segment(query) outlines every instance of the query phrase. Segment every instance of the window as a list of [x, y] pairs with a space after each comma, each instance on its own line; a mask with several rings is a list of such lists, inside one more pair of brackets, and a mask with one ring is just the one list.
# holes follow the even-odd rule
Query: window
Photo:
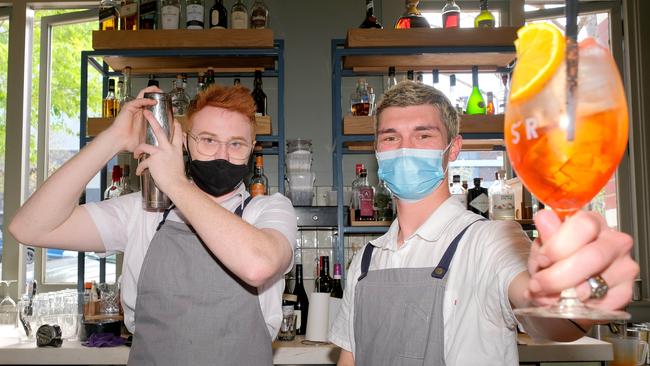
[[5, 161], [4, 157], [5, 153], [6, 111], [7, 85], [8, 48], [9, 30], [9, 17], [0, 11], [0, 280], [2, 277], [3, 245], [3, 226], [4, 198], [4, 183]]

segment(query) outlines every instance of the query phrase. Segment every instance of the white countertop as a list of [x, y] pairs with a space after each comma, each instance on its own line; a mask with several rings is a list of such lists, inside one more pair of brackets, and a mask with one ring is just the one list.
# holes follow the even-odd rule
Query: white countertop
[[[123, 365], [127, 363], [129, 348], [124, 346], [109, 348], [92, 348], [81, 346], [80, 341], [64, 341], [62, 348], [37, 348], [34, 343], [23, 343], [7, 345], [0, 347], [0, 364], [7, 365], [20, 365], [28, 364], [33, 365], [54, 364], [79, 365]], [[574, 342], [565, 343], [549, 342], [536, 342], [525, 335], [518, 336], [520, 362], [545, 362], [604, 361], [611, 360], [613, 356], [611, 344], [592, 338], [584, 337]], [[339, 354], [339, 348], [331, 344], [321, 345], [305, 345], [301, 343], [302, 337], [298, 336], [293, 342], [274, 342], [273, 347], [273, 354], [274, 364], [280, 365], [287, 364], [335, 364]]]

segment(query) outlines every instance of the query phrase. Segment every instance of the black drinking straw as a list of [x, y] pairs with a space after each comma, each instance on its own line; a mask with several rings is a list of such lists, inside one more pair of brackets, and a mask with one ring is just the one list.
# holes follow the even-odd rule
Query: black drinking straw
[[565, 0], [566, 34], [566, 79], [567, 83], [566, 106], [566, 110], [568, 122], [567, 131], [567, 137], [568, 141], [573, 141], [575, 133], [577, 99], [578, 71], [579, 57], [577, 39], [578, 0]]

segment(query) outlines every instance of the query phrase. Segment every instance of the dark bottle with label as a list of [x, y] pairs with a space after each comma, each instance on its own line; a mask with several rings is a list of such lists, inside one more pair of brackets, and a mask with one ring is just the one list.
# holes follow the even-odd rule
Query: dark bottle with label
[[228, 25], [228, 11], [223, 4], [223, 0], [216, 0], [210, 11], [210, 29], [226, 29]]
[[316, 281], [315, 291], [321, 293], [331, 293], [332, 289], [332, 280], [329, 274], [329, 256], [320, 256], [320, 272], [319, 276]]
[[331, 297], [338, 298], [342, 298], [343, 296], [343, 291], [341, 283], [341, 264], [335, 262], [334, 267], [334, 273], [332, 283]]
[[262, 91], [262, 74], [260, 70], [255, 71], [254, 84], [254, 89], [251, 93], [256, 105], [256, 116], [263, 116], [267, 115], [267, 98], [266, 94]]
[[139, 29], [157, 29], [158, 0], [141, 0], [139, 8]]
[[374, 0], [366, 0], [366, 16], [359, 28], [366, 29], [371, 29], [375, 28], [377, 29], [381, 29], [384, 27], [377, 21], [377, 17], [374, 14]]
[[299, 335], [304, 335], [306, 331], [309, 303], [307, 295], [304, 288], [303, 279], [302, 264], [296, 264], [296, 282], [292, 293], [298, 297], [294, 306], [294, 309], [297, 316], [296, 333]]
[[480, 186], [481, 182], [481, 178], [474, 178], [474, 188], [469, 189], [467, 198], [468, 206], [469, 210], [486, 218], [488, 218], [489, 212], [489, 202], [488, 189]]

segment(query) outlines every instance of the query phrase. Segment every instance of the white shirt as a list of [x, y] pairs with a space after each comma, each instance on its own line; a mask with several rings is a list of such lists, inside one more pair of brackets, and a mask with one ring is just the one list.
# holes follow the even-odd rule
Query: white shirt
[[[84, 205], [98, 229], [106, 251], [118, 251], [124, 253], [124, 259], [121, 280], [122, 303], [125, 317], [124, 322], [129, 331], [134, 332], [135, 328], [134, 312], [136, 307], [137, 285], [141, 267], [150, 243], [163, 216], [163, 212], [150, 212], [142, 209], [142, 200], [140, 191], [105, 201], [89, 203]], [[286, 237], [293, 252], [296, 241], [297, 224], [294, 210], [290, 201], [280, 193], [269, 196], [260, 196], [253, 198], [243, 213], [242, 219], [258, 228], [271, 228], [280, 232]], [[258, 297], [262, 313], [271, 337], [275, 338], [282, 319], [281, 305], [284, 288], [284, 275], [278, 274], [275, 278], [258, 288]], [[242, 183], [233, 196], [219, 204], [233, 213], [249, 195]], [[168, 215], [167, 220], [184, 221], [179, 211], [175, 210]], [[289, 272], [293, 265], [293, 260], [285, 272]]]
[[[465, 234], [458, 247], [449, 269], [443, 307], [445, 360], [448, 366], [463, 365], [519, 365], [516, 341], [516, 331], [517, 323], [508, 300], [508, 288], [511, 281], [517, 274], [527, 270], [527, 259], [530, 248], [530, 241], [517, 223], [509, 221], [482, 221], [474, 224]], [[450, 197], [435, 211], [415, 233], [406, 239], [401, 248], [397, 249], [398, 220], [394, 221], [386, 234], [372, 241], [375, 246], [369, 270], [396, 268], [410, 268], [435, 267], [450, 243], [468, 224], [482, 218], [465, 209], [456, 198]], [[330, 341], [351, 352], [355, 353], [354, 334], [354, 291], [360, 275], [363, 248], [355, 256], [347, 273], [346, 285], [340, 310], [330, 331]]]

